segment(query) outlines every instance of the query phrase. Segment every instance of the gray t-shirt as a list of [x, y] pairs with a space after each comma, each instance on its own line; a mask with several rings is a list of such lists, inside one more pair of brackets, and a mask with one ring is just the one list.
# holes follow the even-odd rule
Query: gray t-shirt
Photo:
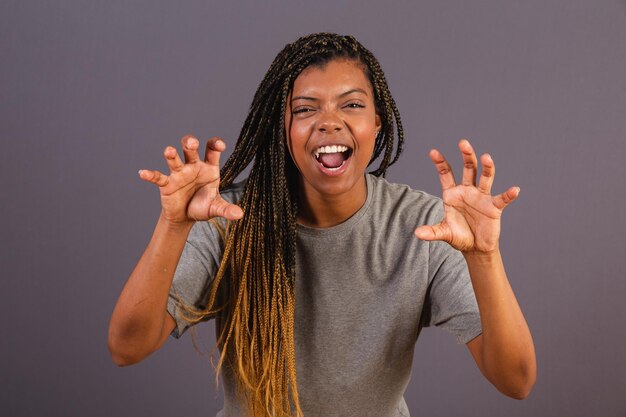
[[[306, 417], [334, 417], [359, 416], [385, 417], [410, 416], [403, 395], [409, 381], [415, 343], [422, 327], [434, 325], [442, 327], [454, 335], [459, 343], [467, 343], [481, 333], [480, 317], [464, 257], [445, 242], [428, 242], [417, 239], [413, 233], [418, 225], [439, 223], [444, 213], [441, 200], [426, 193], [367, 174], [367, 199], [362, 208], [345, 222], [333, 227], [320, 229], [297, 225], [295, 341], [297, 380], [302, 409]], [[219, 234], [209, 222], [200, 222], [193, 226], [173, 280], [168, 310], [178, 324], [171, 335], [178, 338], [190, 326], [179, 314], [177, 299], [182, 298], [187, 305], [204, 305], [211, 280], [218, 268], [222, 252]], [[226, 368], [223, 375], [225, 406], [217, 417], [240, 417], [233, 377]], [[225, 192], [225, 198], [236, 201], [243, 191], [243, 184]]]

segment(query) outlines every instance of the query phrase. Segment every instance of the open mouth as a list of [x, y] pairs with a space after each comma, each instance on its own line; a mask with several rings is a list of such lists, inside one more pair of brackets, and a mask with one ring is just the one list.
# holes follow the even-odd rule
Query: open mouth
[[315, 151], [315, 157], [320, 165], [331, 172], [341, 169], [352, 154], [352, 149], [342, 145], [332, 145], [328, 146], [322, 146]]

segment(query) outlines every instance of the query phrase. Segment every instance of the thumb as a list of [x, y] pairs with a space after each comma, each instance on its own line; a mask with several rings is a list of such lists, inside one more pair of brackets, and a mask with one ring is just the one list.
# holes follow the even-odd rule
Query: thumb
[[233, 204], [229, 204], [229, 205], [226, 209], [224, 217], [229, 220], [237, 220], [242, 218], [244, 214], [243, 210], [237, 205]]
[[451, 242], [451, 236], [450, 231], [448, 227], [442, 223], [434, 225], [424, 225], [416, 228], [414, 233], [417, 238], [428, 241], [440, 241]]
[[244, 213], [240, 207], [225, 200], [219, 195], [212, 203], [209, 208], [209, 217], [222, 217], [228, 220], [237, 220], [242, 218]]

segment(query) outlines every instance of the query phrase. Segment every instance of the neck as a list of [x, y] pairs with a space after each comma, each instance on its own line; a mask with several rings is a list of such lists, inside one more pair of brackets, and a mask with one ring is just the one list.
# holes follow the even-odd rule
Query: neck
[[348, 192], [340, 194], [323, 194], [302, 184], [301, 189], [297, 219], [298, 223], [309, 227], [324, 228], [335, 226], [347, 220], [351, 217], [364, 205], [367, 198], [367, 184], [364, 175]]

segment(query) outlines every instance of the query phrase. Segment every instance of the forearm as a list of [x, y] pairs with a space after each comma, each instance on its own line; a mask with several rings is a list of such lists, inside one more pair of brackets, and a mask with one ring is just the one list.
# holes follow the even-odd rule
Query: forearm
[[533, 340], [529, 329], [506, 275], [500, 252], [497, 249], [489, 254], [479, 253], [464, 254], [468, 267], [479, 307], [483, 332], [481, 351], [481, 370], [490, 381], [502, 392], [516, 398], [522, 398], [526, 396], [534, 384], [536, 376], [536, 361]]
[[168, 295], [175, 270], [192, 224], [173, 225], [160, 216], [148, 246], [127, 281], [122, 291], [112, 314], [109, 330], [109, 348], [113, 356], [123, 357], [118, 362], [133, 361], [143, 358], [154, 350], [160, 339], [165, 319]]

